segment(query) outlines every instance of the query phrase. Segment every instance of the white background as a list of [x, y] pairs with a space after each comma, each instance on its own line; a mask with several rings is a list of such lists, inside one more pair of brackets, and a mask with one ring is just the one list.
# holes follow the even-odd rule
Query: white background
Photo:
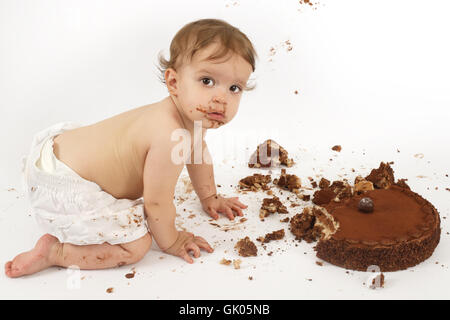
[[[272, 1], [195, 0], [191, 1], [45, 0], [0, 0], [0, 139], [2, 151], [0, 161], [0, 261], [2, 265], [22, 251], [31, 249], [41, 234], [30, 214], [20, 183], [20, 158], [28, 152], [32, 136], [37, 132], [59, 121], [72, 121], [89, 124], [136, 107], [162, 100], [168, 93], [158, 79], [157, 54], [161, 51], [168, 57], [170, 40], [183, 25], [199, 18], [221, 18], [234, 25], [249, 36], [259, 55], [256, 71], [251, 77], [258, 87], [253, 92], [245, 93], [237, 116], [228, 126], [208, 133], [207, 140], [215, 162], [216, 182], [225, 186], [219, 191], [229, 196], [237, 194], [234, 187], [240, 178], [258, 171], [246, 168], [247, 155], [264, 139], [273, 138], [288, 150], [298, 163], [288, 171], [298, 175], [308, 187], [308, 177], [352, 180], [356, 174], [366, 175], [382, 161], [393, 161], [396, 178], [407, 178], [412, 189], [431, 201], [440, 212], [442, 225], [441, 242], [430, 259], [408, 270], [386, 274], [386, 287], [373, 291], [362, 285], [368, 281], [368, 273], [348, 271], [326, 263], [319, 267], [311, 244], [292, 242], [293, 236], [277, 215], [261, 223], [257, 216], [263, 194], [237, 195], [250, 206], [246, 211], [247, 222], [237, 230], [224, 232], [211, 225], [194, 196], [178, 206], [179, 224], [209, 240], [216, 247], [213, 254], [205, 254], [192, 265], [162, 253], [155, 247], [136, 267], [135, 279], [124, 278], [131, 266], [104, 271], [81, 271], [80, 289], [71, 290], [67, 282], [71, 276], [65, 269], [52, 268], [32, 276], [12, 280], [0, 274], [0, 298], [22, 298], [261, 299], [354, 298], [358, 299], [449, 298], [450, 235], [448, 225], [450, 186], [449, 174], [450, 60], [448, 1], [391, 1], [323, 0], [311, 7], [294, 0]], [[247, 234], [253, 239], [284, 226], [287, 240], [268, 244], [266, 252], [258, 243], [259, 257], [243, 259], [240, 271], [218, 263], [222, 258], [238, 259], [232, 245]], [[329, 149], [337, 143], [344, 148], [339, 154]], [[194, 211], [197, 216], [190, 220], [183, 208]], [[290, 211], [289, 217], [301, 211], [301, 207]], [[105, 293], [108, 287], [114, 287], [114, 294]], [[218, 224], [230, 224], [223, 217]], [[287, 39], [293, 49], [288, 51]]]

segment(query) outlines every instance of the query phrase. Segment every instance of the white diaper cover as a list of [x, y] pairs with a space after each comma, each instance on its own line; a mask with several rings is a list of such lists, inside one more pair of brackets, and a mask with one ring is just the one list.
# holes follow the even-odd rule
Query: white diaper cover
[[98, 184], [84, 179], [68, 166], [55, 157], [53, 150], [53, 138], [64, 131], [80, 127], [80, 125], [72, 122], [61, 122], [39, 132], [33, 138], [30, 152], [28, 156], [23, 158], [23, 187], [28, 198], [32, 212], [38, 224], [45, 232], [57, 237], [60, 242], [80, 245], [101, 244], [107, 242], [113, 245], [134, 241], [144, 236], [148, 231], [142, 198], [136, 200], [122, 199], [117, 199], [108, 193], [102, 190]]

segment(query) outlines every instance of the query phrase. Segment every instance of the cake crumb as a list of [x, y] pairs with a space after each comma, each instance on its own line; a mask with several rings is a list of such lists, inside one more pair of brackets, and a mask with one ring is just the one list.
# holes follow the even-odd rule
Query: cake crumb
[[340, 145], [336, 145], [332, 147], [333, 152], [334, 151], [341, 152], [342, 148]]
[[106, 290], [107, 293], [113, 293], [114, 292], [114, 288], [112, 287], [108, 288]]
[[238, 250], [238, 254], [243, 257], [256, 256], [257, 256], [257, 248], [255, 244], [250, 240], [248, 236], [236, 242], [235, 248]]
[[125, 277], [129, 279], [134, 278], [134, 277], [136, 273], [135, 269], [134, 268], [131, 270], [132, 272], [126, 274]]
[[263, 237], [259, 237], [257, 240], [263, 243], [267, 243], [273, 240], [279, 240], [284, 238], [285, 234], [285, 233], [284, 229], [281, 229], [267, 234]]
[[316, 264], [320, 266], [323, 266], [323, 263], [319, 261], [316, 261]]
[[240, 269], [240, 265], [242, 261], [239, 259], [235, 259], [237, 260], [233, 260], [233, 263], [234, 269]]
[[220, 261], [220, 264], [226, 265], [230, 265], [232, 261], [230, 260], [228, 260], [224, 258]]

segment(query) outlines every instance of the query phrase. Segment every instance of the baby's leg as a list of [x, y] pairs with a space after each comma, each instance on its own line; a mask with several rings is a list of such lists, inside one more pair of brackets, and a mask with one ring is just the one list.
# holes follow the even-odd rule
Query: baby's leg
[[68, 267], [74, 265], [78, 266], [81, 269], [102, 269], [115, 267], [135, 263], [142, 259], [150, 249], [152, 241], [150, 234], [148, 232], [144, 237], [128, 243], [113, 245], [107, 243], [96, 245], [86, 245], [80, 246], [67, 243], [60, 243], [57, 238], [47, 234], [39, 239], [34, 249], [30, 251], [20, 254], [5, 265], [5, 274], [10, 277], [17, 277], [29, 274], [32, 274], [52, 266]]

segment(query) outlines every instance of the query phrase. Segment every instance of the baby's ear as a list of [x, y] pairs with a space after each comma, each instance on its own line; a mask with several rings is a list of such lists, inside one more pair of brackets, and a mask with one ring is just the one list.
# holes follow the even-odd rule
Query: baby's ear
[[177, 73], [173, 68], [169, 68], [164, 72], [165, 81], [167, 88], [170, 94], [177, 96]]

